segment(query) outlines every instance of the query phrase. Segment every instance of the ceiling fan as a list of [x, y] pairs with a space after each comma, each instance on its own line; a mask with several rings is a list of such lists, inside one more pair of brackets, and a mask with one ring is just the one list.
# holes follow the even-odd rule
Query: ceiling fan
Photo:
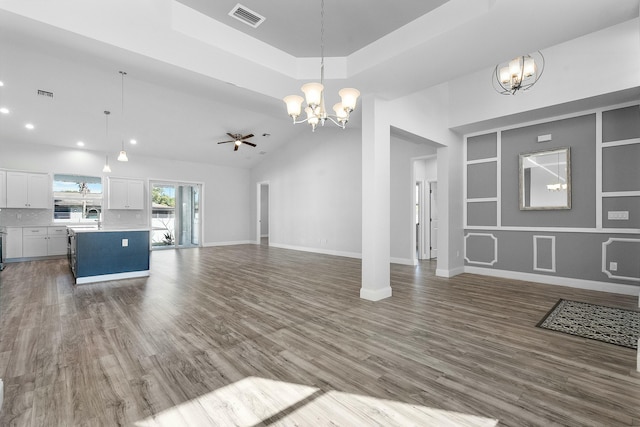
[[256, 144], [247, 141], [245, 140], [254, 136], [253, 134], [249, 134], [244, 136], [241, 135], [243, 134], [234, 134], [228, 133], [226, 134], [230, 137], [234, 139], [231, 140], [218, 142], [218, 144], [221, 144], [233, 142], [235, 146], [234, 147], [234, 151], [237, 151], [240, 145], [242, 144], [246, 144], [253, 147], [256, 147]]

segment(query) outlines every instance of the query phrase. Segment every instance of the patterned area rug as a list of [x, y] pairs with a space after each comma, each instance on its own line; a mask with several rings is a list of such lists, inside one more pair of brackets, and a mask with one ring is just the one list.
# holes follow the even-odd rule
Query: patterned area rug
[[640, 335], [640, 311], [615, 308], [568, 300], [560, 299], [556, 304], [537, 325], [539, 327], [582, 337], [601, 341], [630, 348], [637, 349]]

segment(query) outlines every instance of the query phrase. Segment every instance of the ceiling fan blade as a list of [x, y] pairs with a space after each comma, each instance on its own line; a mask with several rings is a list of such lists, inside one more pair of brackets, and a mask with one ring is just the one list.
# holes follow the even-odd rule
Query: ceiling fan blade
[[227, 132], [226, 134], [231, 138], [235, 140], [237, 137], [238, 136]]
[[235, 142], [235, 140], [232, 140], [228, 141], [223, 141], [216, 143], [218, 144], [222, 144], [231, 142]]
[[238, 150], [239, 146], [237, 145], [235, 145], [234, 148], [234, 152]]
[[238, 138], [242, 140], [250, 138], [254, 136], [254, 134], [249, 134], [245, 136], [243, 136], [240, 138]]
[[257, 145], [253, 143], [246, 141], [242, 141], [242, 143], [249, 145], [253, 147], [256, 147]]

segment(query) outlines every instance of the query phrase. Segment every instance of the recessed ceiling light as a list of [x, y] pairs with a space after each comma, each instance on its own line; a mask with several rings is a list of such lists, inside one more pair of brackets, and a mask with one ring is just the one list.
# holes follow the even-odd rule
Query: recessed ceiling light
[[28, 130], [32, 130], [36, 127], [32, 124], [30, 123], [26, 123], [28, 124], [25, 124], [25, 128], [30, 129]]
[[0, 87], [4, 86], [4, 84], [1, 80], [0, 83]]
[[130, 142], [130, 144], [134, 145], [137, 144], [137, 140], [133, 139], [131, 139]]
[[8, 108], [3, 107], [1, 108], [0, 109], [0, 113], [5, 114], [9, 114], [9, 112], [10, 112]]
[[80, 147], [84, 147], [85, 145], [86, 144], [82, 141], [79, 141], [75, 144]]

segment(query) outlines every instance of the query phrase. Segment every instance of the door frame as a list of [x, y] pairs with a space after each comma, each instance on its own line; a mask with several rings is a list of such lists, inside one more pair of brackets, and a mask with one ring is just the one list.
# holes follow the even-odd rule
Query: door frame
[[261, 217], [262, 209], [261, 194], [262, 186], [267, 186], [267, 198], [269, 202], [268, 204], [267, 211], [268, 222], [267, 226], [269, 231], [268, 245], [270, 245], [271, 225], [271, 203], [270, 186], [269, 181], [261, 181], [257, 183], [257, 191], [256, 204], [257, 208], [256, 213], [256, 226], [255, 243], [259, 245], [261, 244]]
[[[186, 249], [194, 247], [203, 247], [204, 228], [205, 202], [204, 204], [205, 185], [203, 182], [166, 179], [161, 179], [149, 178], [147, 181], [148, 195], [147, 199], [148, 203], [148, 209], [147, 218], [150, 229], [149, 240], [150, 249], [154, 250], [152, 242], [152, 237], [153, 233], [152, 226], [153, 223], [152, 214], [153, 209], [152, 204], [152, 189], [153, 185], [164, 185], [176, 187], [181, 186], [199, 186], [199, 209], [200, 217], [198, 235], [198, 245], [180, 247], [178, 243], [177, 233], [174, 234], [174, 245], [168, 247], [165, 249]], [[176, 194], [176, 203], [178, 198]], [[154, 249], [162, 249], [157, 247]], [[176, 215], [174, 215], [174, 221]]]
[[[432, 154], [421, 156], [411, 158], [411, 178], [412, 204], [410, 225], [412, 229], [411, 235], [412, 237], [411, 242], [413, 265], [418, 265], [418, 262], [423, 259], [430, 259], [430, 250], [427, 254], [424, 251], [426, 243], [423, 242], [421, 253], [417, 256], [416, 253], [416, 248], [418, 244], [416, 239], [415, 220], [415, 205], [419, 202], [416, 198], [416, 194], [415, 187], [417, 182], [422, 182], [422, 197], [423, 203], [421, 211], [421, 218], [422, 224], [424, 224], [427, 213], [429, 206], [425, 206], [425, 193], [429, 183], [430, 182], [438, 182], [439, 169], [437, 172], [435, 181], [423, 181], [416, 178], [416, 166], [415, 168], [416, 161], [438, 158], [437, 151], [436, 154]], [[422, 233], [423, 239], [430, 237], [425, 235], [425, 228], [422, 226]], [[430, 233], [430, 224], [428, 229]]]

